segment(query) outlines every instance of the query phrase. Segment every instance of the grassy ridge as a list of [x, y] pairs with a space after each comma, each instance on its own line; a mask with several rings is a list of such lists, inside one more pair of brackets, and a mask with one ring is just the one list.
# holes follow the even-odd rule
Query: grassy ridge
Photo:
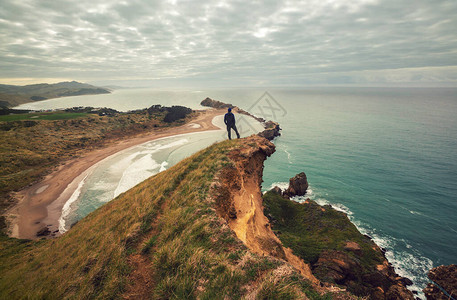
[[30, 242], [1, 237], [0, 248], [0, 298], [48, 298], [62, 299], [73, 298], [82, 299], [119, 298], [129, 292], [134, 269], [129, 261], [133, 256], [140, 256], [151, 272], [151, 285], [142, 295], [154, 299], [236, 299], [249, 295], [259, 299], [294, 299], [301, 298], [322, 299], [290, 266], [279, 260], [253, 255], [236, 237], [223, 220], [216, 215], [213, 201], [209, 196], [211, 183], [215, 175], [223, 168], [232, 164], [226, 153], [243, 145], [243, 140], [221, 142], [212, 146], [143, 182], [95, 211], [79, 222], [67, 233], [58, 239]]

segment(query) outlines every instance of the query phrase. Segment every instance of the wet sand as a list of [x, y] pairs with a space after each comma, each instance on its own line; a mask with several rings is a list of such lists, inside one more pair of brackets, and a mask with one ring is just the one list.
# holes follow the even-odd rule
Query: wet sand
[[219, 115], [223, 115], [225, 110], [212, 110], [203, 111], [198, 116], [182, 126], [156, 130], [119, 141], [114, 142], [103, 148], [89, 151], [84, 153], [77, 158], [65, 162], [59, 166], [50, 174], [38, 183], [26, 188], [15, 194], [18, 204], [8, 211], [7, 216], [10, 224], [9, 233], [12, 237], [27, 239], [37, 239], [37, 232], [46, 227], [53, 233], [58, 230], [58, 221], [65, 203], [77, 188], [79, 181], [83, 179], [88, 170], [97, 163], [106, 158], [118, 152], [131, 147], [137, 145], [160, 138], [181, 134], [221, 129], [212, 123], [213, 118]]

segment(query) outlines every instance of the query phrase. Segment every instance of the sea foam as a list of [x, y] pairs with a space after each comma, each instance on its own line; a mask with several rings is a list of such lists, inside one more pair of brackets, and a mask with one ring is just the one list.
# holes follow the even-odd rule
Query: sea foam
[[180, 139], [171, 143], [163, 144], [155, 144], [151, 143], [144, 146], [149, 148], [149, 149], [131, 155], [124, 160], [130, 162], [127, 168], [123, 171], [122, 176], [114, 192], [114, 198], [133, 187], [139, 183], [156, 174], [159, 172], [163, 171], [168, 164], [165, 160], [159, 164], [153, 157], [157, 152], [179, 146], [189, 143], [187, 139]]
[[[380, 233], [375, 229], [357, 219], [348, 207], [340, 203], [333, 203], [322, 196], [319, 192], [315, 193], [308, 193], [308, 189], [306, 195], [291, 198], [293, 201], [302, 202], [309, 198], [315, 201], [320, 205], [331, 205], [335, 210], [343, 212], [347, 215], [349, 219], [356, 227], [360, 233], [370, 236], [375, 243], [380, 247], [386, 250], [385, 256], [393, 266], [398, 275], [411, 279], [414, 284], [408, 288], [418, 293], [416, 296], [421, 299], [425, 299], [422, 289], [427, 283], [423, 276], [433, 267], [433, 261], [421, 254], [404, 240], [399, 240], [391, 236]], [[400, 248], [405, 249], [404, 251], [399, 251]], [[273, 186], [278, 184], [274, 182]], [[392, 249], [398, 249], [395, 251]]]
[[67, 231], [66, 224], [66, 219], [72, 210], [71, 206], [79, 197], [81, 193], [81, 190], [83, 187], [87, 177], [89, 176], [89, 172], [79, 183], [77, 189], [76, 189], [68, 200], [64, 205], [62, 209], [62, 213], [59, 219], [59, 232], [62, 234], [66, 232]]

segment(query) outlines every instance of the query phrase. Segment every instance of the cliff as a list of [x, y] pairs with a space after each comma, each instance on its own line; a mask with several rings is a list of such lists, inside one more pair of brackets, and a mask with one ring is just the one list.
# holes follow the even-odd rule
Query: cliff
[[342, 298], [349, 299], [353, 297], [335, 288], [322, 288], [309, 272], [309, 267], [281, 243], [270, 230], [268, 221], [262, 213], [260, 185], [264, 159], [274, 151], [274, 145], [257, 135], [248, 138], [221, 142], [201, 151], [189, 158], [143, 182], [95, 211], [79, 222], [62, 237], [37, 242], [0, 237], [0, 298], [45, 298], [49, 299], [86, 298], [168, 299], [173, 298], [235, 299], [242, 298], [276, 299], [280, 298], [305, 299]]
[[[409, 282], [395, 273], [379, 248], [369, 239], [358, 232], [345, 215], [334, 210], [329, 206], [322, 207], [311, 201], [301, 204], [290, 201], [288, 197], [305, 193], [308, 185], [304, 172], [291, 179], [291, 187], [283, 193], [277, 189], [262, 196], [261, 190], [263, 163], [276, 149], [270, 140], [279, 135], [279, 123], [256, 118], [265, 123], [265, 131], [247, 138], [219, 143], [201, 151], [171, 168], [148, 179], [87, 216], [60, 238], [37, 241], [19, 240], [0, 235], [0, 298], [115, 298], [138, 299], [148, 298], [209, 299], [357, 299], [361, 296], [376, 299], [413, 299], [412, 294], [404, 286]], [[226, 104], [208, 98], [204, 100], [207, 105], [218, 108]], [[234, 111], [250, 115], [235, 106]], [[150, 113], [160, 108], [154, 107], [146, 112]]]

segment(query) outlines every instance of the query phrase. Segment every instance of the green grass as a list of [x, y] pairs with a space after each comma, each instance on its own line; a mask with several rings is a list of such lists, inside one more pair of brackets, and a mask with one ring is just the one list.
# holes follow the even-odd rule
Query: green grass
[[76, 113], [56, 112], [53, 112], [49, 113], [34, 113], [18, 114], [6, 115], [0, 116], [0, 121], [8, 122], [9, 121], [33, 120], [66, 120], [78, 118], [85, 117], [89, 114], [85, 113]]
[[[300, 257], [306, 262], [313, 264], [317, 262], [321, 254], [325, 251], [337, 251], [345, 253], [355, 261], [360, 267], [358, 270], [354, 269], [354, 281], [358, 283], [353, 285], [354, 290], [364, 285], [362, 276], [376, 272], [375, 266], [383, 263], [384, 259], [382, 254], [371, 240], [360, 233], [357, 229], [354, 224], [352, 224], [344, 213], [335, 210], [329, 206], [321, 206], [311, 200], [306, 203], [301, 204], [284, 198], [273, 191], [268, 191], [263, 197], [265, 209], [264, 213], [274, 218], [272, 229], [277, 233], [281, 241], [286, 247], [290, 247], [296, 255]], [[361, 247], [360, 255], [345, 249], [346, 243], [350, 241], [355, 242]], [[320, 279], [324, 281], [331, 281], [327, 276], [326, 272], [323, 272], [314, 274]]]
[[[270, 191], [263, 195], [265, 209], [264, 213], [273, 216], [276, 220], [273, 227], [274, 231], [279, 231], [281, 240], [287, 247], [291, 247], [295, 252], [307, 262], [314, 263], [318, 260], [320, 253], [324, 250], [332, 250], [343, 251], [347, 241], [352, 241], [358, 243], [361, 247], [364, 254], [361, 258], [362, 263], [368, 267], [383, 261], [378, 252], [371, 249], [374, 245], [372, 241], [361, 234], [354, 225], [349, 220], [344, 213], [335, 210], [329, 206], [321, 206], [311, 200], [306, 204], [301, 204], [284, 198], [274, 192]], [[349, 252], [351, 256], [354, 253]]]
[[223, 141], [208, 148], [143, 182], [90, 214], [60, 238], [35, 242], [15, 240], [3, 236], [0, 240], [0, 298], [16, 299], [21, 298], [46, 299], [97, 299], [120, 298], [128, 289], [132, 267], [128, 262], [129, 255], [142, 255], [153, 273], [151, 280], [153, 284], [147, 296], [152, 299], [237, 299], [249, 294], [257, 295], [257, 299], [271, 299], [277, 296], [281, 299], [302, 299], [306, 295], [312, 299], [326, 299], [326, 295], [321, 297], [297, 272], [280, 260], [254, 255], [236, 237], [223, 219], [217, 216], [214, 201], [209, 195], [211, 182], [216, 174], [231, 163], [227, 155], [232, 149], [243, 146], [244, 140]]

